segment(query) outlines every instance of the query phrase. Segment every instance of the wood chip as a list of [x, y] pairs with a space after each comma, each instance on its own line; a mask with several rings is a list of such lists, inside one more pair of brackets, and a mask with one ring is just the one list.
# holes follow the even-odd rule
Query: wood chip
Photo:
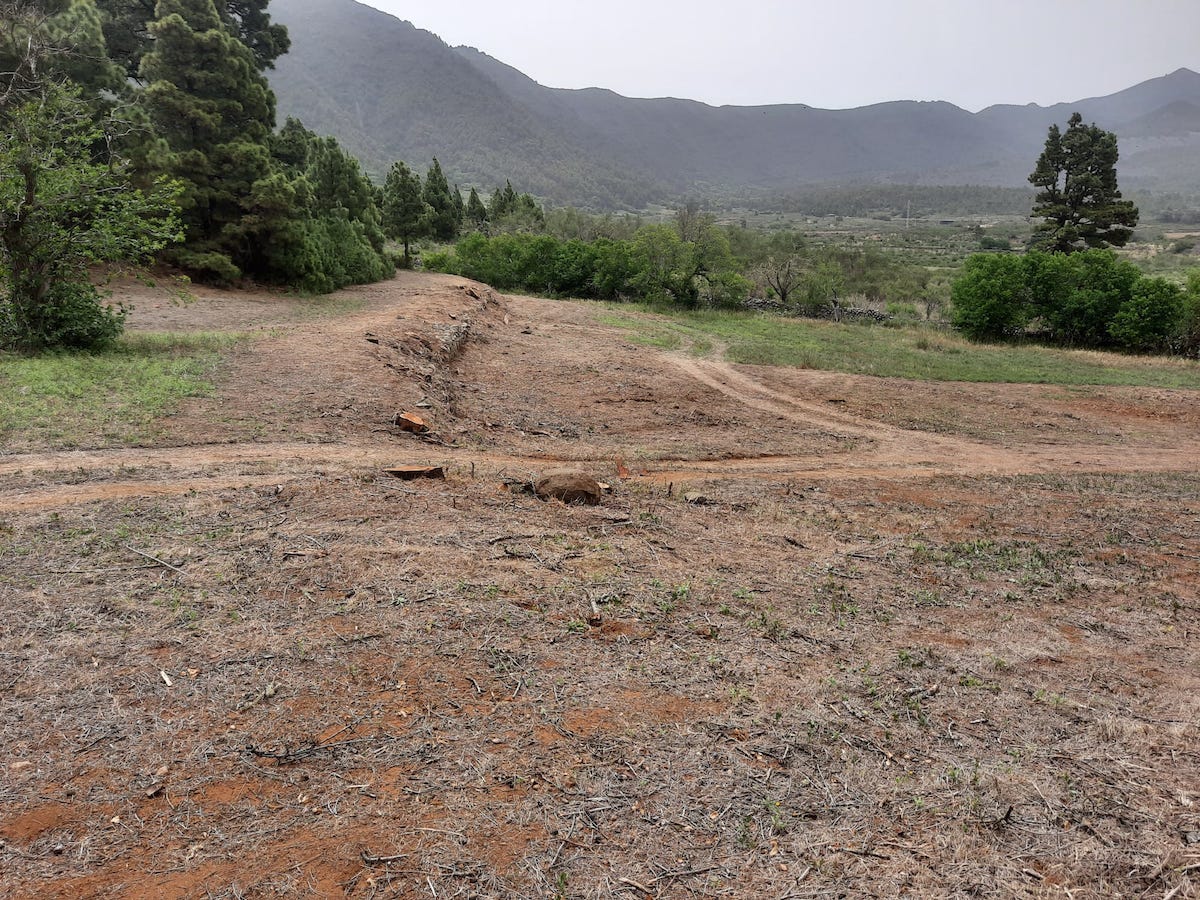
[[394, 420], [394, 424], [403, 430], [418, 434], [423, 434], [429, 430], [429, 426], [424, 419], [413, 413], [406, 412], [397, 414]]

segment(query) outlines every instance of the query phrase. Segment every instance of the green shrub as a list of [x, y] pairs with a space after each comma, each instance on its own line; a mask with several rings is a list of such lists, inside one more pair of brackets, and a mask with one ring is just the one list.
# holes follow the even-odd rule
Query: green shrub
[[1032, 299], [1025, 262], [1021, 257], [1006, 255], [973, 255], [966, 262], [963, 275], [953, 284], [951, 295], [953, 307], [952, 322], [972, 339], [999, 339], [1012, 336], [1024, 330], [1031, 320], [1033, 312]]
[[1178, 286], [1160, 278], [1142, 278], [1134, 285], [1130, 298], [1122, 304], [1109, 325], [1109, 333], [1120, 347], [1137, 351], [1152, 351], [1165, 349], [1168, 345], [1170, 338], [1178, 332], [1183, 311], [1183, 292]]
[[0, 299], [0, 348], [33, 351], [54, 347], [75, 350], [100, 350], [110, 345], [122, 332], [127, 311], [123, 305], [109, 306], [94, 286], [84, 283], [60, 282], [52, 285], [42, 303], [30, 311], [21, 312], [10, 302]]
[[1183, 294], [1180, 305], [1180, 314], [1176, 332], [1172, 339], [1172, 349], [1183, 355], [1194, 358], [1200, 358], [1200, 270], [1193, 270], [1189, 275], [1186, 289]]
[[453, 272], [452, 266], [454, 258], [454, 253], [447, 251], [437, 251], [424, 254], [421, 259], [422, 268], [428, 271], [449, 273]]
[[1041, 303], [1039, 310], [1057, 341], [1071, 345], [1094, 347], [1106, 346], [1111, 336], [1109, 326], [1123, 305], [1131, 300], [1134, 287], [1143, 276], [1133, 263], [1120, 259], [1110, 250], [1090, 250], [1065, 256], [1051, 257], [1064, 268], [1065, 280], [1064, 289], [1051, 304]]
[[196, 251], [184, 249], [178, 249], [168, 254], [168, 258], [183, 268], [195, 281], [223, 286], [233, 283], [242, 276], [242, 272], [227, 255], [216, 251]]

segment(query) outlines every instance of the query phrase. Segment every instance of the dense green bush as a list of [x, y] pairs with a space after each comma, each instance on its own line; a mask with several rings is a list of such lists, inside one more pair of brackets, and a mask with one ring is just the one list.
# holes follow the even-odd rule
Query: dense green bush
[[603, 299], [631, 296], [693, 307], [703, 303], [725, 306], [743, 301], [752, 285], [736, 271], [723, 236], [711, 234], [693, 242], [683, 241], [672, 226], [656, 225], [643, 227], [632, 241], [600, 239], [590, 242], [574, 239], [564, 241], [545, 234], [503, 233], [490, 238], [478, 232], [462, 237], [452, 252], [428, 254], [423, 262], [427, 269], [463, 275], [504, 290], [518, 289], [553, 295]]
[[1200, 269], [1190, 272], [1186, 289], [1182, 297], [1179, 324], [1172, 339], [1172, 349], [1188, 357], [1200, 358]]
[[1002, 254], [979, 254], [968, 258], [962, 275], [954, 282], [951, 293], [954, 324], [973, 339], [1004, 339], [1031, 332], [1052, 342], [1072, 346], [1150, 351], [1171, 349], [1184, 342], [1182, 335], [1187, 309], [1181, 289], [1167, 281], [1142, 275], [1135, 265], [1106, 250], [1091, 250], [1070, 255], [1034, 252], [1021, 256]]
[[1133, 286], [1130, 297], [1122, 303], [1109, 324], [1108, 331], [1115, 342], [1123, 348], [1138, 351], [1152, 351], [1166, 348], [1180, 327], [1183, 310], [1183, 292], [1178, 286], [1159, 278], [1140, 278]]
[[973, 339], [982, 340], [1010, 337], [1024, 330], [1032, 318], [1031, 288], [1028, 269], [1024, 259], [1016, 256], [987, 254], [971, 256], [966, 262], [963, 275], [952, 285], [953, 324]]
[[122, 333], [126, 312], [125, 306], [108, 306], [97, 289], [88, 283], [61, 281], [51, 286], [42, 302], [35, 306], [21, 307], [14, 304], [0, 303], [0, 347], [17, 347], [29, 349], [54, 348], [74, 350], [100, 350], [110, 345]]

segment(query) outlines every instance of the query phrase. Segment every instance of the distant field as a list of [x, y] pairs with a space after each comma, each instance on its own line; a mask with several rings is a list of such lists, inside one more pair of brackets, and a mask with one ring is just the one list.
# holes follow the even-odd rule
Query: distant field
[[977, 345], [954, 335], [919, 326], [897, 327], [838, 323], [747, 313], [713, 311], [668, 313], [647, 307], [610, 306], [601, 321], [630, 330], [633, 341], [662, 348], [685, 348], [704, 354], [715, 344], [723, 347], [726, 358], [736, 363], [789, 366], [864, 375], [938, 381], [1021, 383], [1069, 385], [1147, 386], [1200, 390], [1200, 362], [1022, 345]]

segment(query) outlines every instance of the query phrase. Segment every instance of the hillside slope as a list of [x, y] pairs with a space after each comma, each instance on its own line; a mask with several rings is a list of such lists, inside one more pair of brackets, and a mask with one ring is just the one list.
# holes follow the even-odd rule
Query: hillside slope
[[517, 70], [473, 48], [451, 48], [434, 35], [352, 0], [273, 0], [272, 15], [290, 29], [293, 49], [271, 76], [281, 115], [296, 115], [317, 131], [335, 134], [377, 174], [398, 158], [422, 168], [434, 154], [460, 183], [488, 188], [510, 177], [519, 188], [555, 200], [594, 206], [635, 206], [677, 195], [784, 189], [806, 184], [871, 182], [1023, 186], [1051, 122], [1064, 123], [1074, 109], [1122, 139], [1121, 181], [1127, 186], [1167, 190], [1200, 190], [1200, 172], [1193, 164], [1200, 147], [1200, 74], [1184, 69], [1115, 94], [1047, 107], [998, 105], [974, 114], [945, 102], [899, 101], [846, 110], [823, 110], [802, 104], [718, 108], [688, 99], [631, 99], [600, 88], [573, 90], [544, 87]]
[[293, 51], [279, 60], [271, 76], [281, 118], [295, 115], [316, 131], [336, 135], [373, 175], [381, 176], [394, 160], [402, 159], [422, 170], [437, 155], [452, 178], [466, 185], [490, 186], [508, 176], [524, 188], [555, 199], [641, 205], [654, 193], [650, 184], [621, 170], [504, 93], [492, 80], [461, 58], [434, 35], [351, 0], [276, 0], [271, 7], [275, 19], [289, 27]]

